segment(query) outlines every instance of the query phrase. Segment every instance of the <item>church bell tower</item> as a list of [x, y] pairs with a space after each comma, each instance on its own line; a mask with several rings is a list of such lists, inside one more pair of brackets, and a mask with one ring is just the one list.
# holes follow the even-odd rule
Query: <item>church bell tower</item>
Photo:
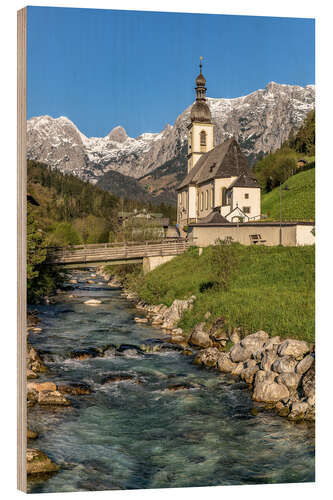
[[191, 123], [188, 127], [188, 174], [203, 154], [214, 148], [214, 126], [211, 120], [211, 113], [206, 98], [206, 80], [202, 73], [202, 57], [200, 57], [200, 73], [196, 79], [196, 100], [191, 109], [190, 120], [191, 118]]

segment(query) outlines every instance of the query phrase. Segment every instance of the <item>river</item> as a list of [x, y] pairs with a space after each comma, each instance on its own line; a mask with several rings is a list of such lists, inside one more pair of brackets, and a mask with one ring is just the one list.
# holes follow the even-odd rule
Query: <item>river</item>
[[[29, 342], [41, 353], [50, 371], [40, 376], [38, 382], [49, 380], [60, 384], [77, 382], [89, 384], [92, 389], [91, 395], [67, 396], [73, 406], [55, 409], [37, 406], [28, 409], [28, 426], [39, 433], [38, 439], [27, 443], [29, 447], [35, 447], [45, 452], [61, 469], [46, 481], [28, 481], [28, 491], [32, 493], [149, 488], [301, 482], [314, 481], [314, 427], [306, 424], [295, 424], [270, 412], [262, 412], [255, 416], [251, 414], [252, 403], [246, 384], [226, 375], [193, 365], [191, 357], [182, 356], [175, 346], [168, 344], [162, 331], [149, 325], [136, 323], [132, 320], [139, 313], [121, 294], [121, 290], [111, 289], [98, 276], [93, 284], [87, 284], [88, 274], [82, 271], [74, 271], [78, 284], [57, 303], [37, 307], [43, 332], [29, 335]], [[70, 359], [72, 351], [91, 347], [106, 349], [104, 356], [81, 360]], [[133, 377], [124, 381], [105, 383], [105, 379], [120, 374]], [[82, 303], [91, 298], [103, 300], [101, 305], [93, 307]], [[174, 391], [167, 389], [182, 384], [185, 389]]]

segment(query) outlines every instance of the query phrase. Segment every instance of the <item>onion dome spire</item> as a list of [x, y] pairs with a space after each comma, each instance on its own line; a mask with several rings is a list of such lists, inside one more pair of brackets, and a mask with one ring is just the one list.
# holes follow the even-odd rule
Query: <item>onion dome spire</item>
[[206, 80], [202, 73], [202, 56], [200, 56], [200, 73], [196, 79], [196, 88], [195, 86], [196, 94], [196, 101], [193, 105], [191, 109], [191, 113], [190, 117], [192, 122], [200, 122], [211, 123], [211, 115], [210, 110], [208, 104], [206, 100]]

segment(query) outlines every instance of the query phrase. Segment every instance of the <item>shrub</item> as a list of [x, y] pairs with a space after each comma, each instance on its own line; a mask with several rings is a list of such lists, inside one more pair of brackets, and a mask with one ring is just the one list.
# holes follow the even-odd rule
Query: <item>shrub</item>
[[227, 290], [237, 270], [239, 263], [239, 253], [237, 250], [238, 244], [233, 243], [228, 240], [217, 239], [211, 250], [211, 254], [210, 258], [212, 270], [217, 286], [222, 289]]

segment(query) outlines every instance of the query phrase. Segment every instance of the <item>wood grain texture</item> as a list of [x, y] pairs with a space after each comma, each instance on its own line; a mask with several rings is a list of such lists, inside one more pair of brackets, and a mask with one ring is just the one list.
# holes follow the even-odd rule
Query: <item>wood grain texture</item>
[[27, 112], [27, 87], [26, 82], [27, 66], [27, 9], [23, 8], [17, 12], [17, 180], [17, 227], [18, 231], [17, 258], [17, 299], [18, 303], [17, 312], [17, 408], [17, 488], [26, 492], [27, 486], [26, 461], [27, 435], [26, 379], [26, 314], [27, 310], [26, 297], [26, 190], [27, 180], [26, 157], [26, 134]]

